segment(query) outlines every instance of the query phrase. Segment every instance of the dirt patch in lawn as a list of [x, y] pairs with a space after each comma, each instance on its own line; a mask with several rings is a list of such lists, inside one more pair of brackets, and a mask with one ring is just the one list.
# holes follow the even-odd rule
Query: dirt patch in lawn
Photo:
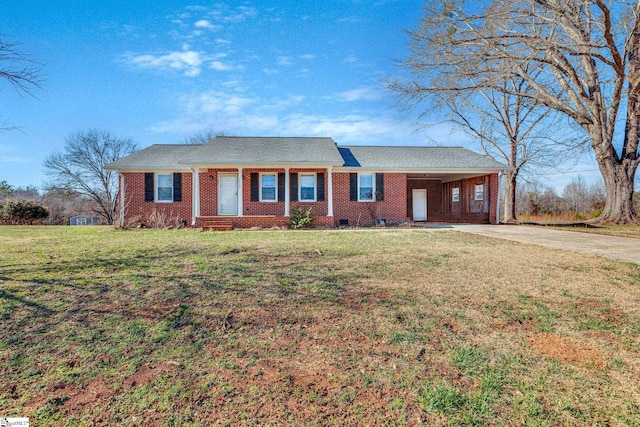
[[603, 369], [606, 365], [606, 359], [604, 354], [597, 349], [591, 348], [575, 342], [567, 338], [552, 334], [538, 334], [531, 337], [529, 341], [532, 347], [540, 354], [548, 358], [559, 362], [573, 365], [586, 369]]

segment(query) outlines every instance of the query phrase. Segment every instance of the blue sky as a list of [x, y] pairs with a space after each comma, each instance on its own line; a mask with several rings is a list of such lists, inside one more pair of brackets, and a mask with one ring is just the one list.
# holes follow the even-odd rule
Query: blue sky
[[0, 120], [21, 129], [0, 133], [0, 179], [14, 186], [42, 185], [47, 179], [41, 164], [46, 156], [62, 149], [66, 137], [80, 130], [105, 129], [119, 136], [132, 138], [141, 148], [156, 143], [179, 143], [188, 137], [207, 130], [240, 136], [329, 136], [340, 144], [461, 145], [469, 142], [462, 133], [452, 133], [445, 124], [417, 133], [413, 120], [402, 113], [393, 95], [384, 89], [384, 80], [400, 73], [395, 61], [409, 55], [405, 30], [415, 28], [421, 17], [423, 0], [340, 0], [325, 2], [314, 0], [266, 0], [214, 2], [114, 0], [105, 2], [4, 0], [0, 23], [0, 33], [21, 44], [17, 49], [43, 64], [43, 90], [34, 92], [37, 98], [17, 94], [7, 83], [0, 81]]

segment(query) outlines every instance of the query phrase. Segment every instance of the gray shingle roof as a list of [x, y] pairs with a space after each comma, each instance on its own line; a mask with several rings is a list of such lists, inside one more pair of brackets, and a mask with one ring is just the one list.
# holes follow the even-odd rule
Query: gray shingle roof
[[105, 168], [113, 170], [117, 169], [142, 170], [172, 170], [185, 169], [185, 165], [179, 165], [179, 160], [185, 156], [197, 146], [194, 145], [156, 144], [140, 150], [106, 165]]
[[301, 165], [332, 165], [338, 167], [353, 169], [410, 171], [417, 170], [463, 171], [474, 170], [500, 171], [507, 167], [489, 157], [461, 147], [374, 146], [337, 146], [332, 138], [258, 137], [216, 137], [206, 144], [190, 145], [180, 145], [160, 144], [151, 146], [106, 165], [106, 169], [139, 170], [187, 170], [190, 164], [205, 165]]
[[332, 138], [292, 137], [217, 137], [208, 143], [195, 148], [187, 157], [183, 157], [181, 162], [187, 163], [244, 164], [271, 165], [288, 164], [309, 164], [342, 165], [343, 161]]
[[345, 162], [344, 168], [361, 168], [381, 170], [418, 170], [422, 169], [437, 170], [503, 170], [507, 167], [486, 155], [482, 155], [461, 147], [429, 147], [407, 146], [341, 146], [339, 149]]

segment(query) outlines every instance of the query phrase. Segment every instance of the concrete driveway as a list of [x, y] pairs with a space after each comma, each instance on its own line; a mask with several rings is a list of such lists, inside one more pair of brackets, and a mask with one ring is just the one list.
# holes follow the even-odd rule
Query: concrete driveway
[[498, 238], [553, 248], [567, 250], [604, 257], [617, 260], [640, 264], [640, 239], [619, 237], [559, 230], [533, 226], [500, 225], [447, 224], [448, 229], [450, 225], [454, 230], [469, 233], [490, 237]]

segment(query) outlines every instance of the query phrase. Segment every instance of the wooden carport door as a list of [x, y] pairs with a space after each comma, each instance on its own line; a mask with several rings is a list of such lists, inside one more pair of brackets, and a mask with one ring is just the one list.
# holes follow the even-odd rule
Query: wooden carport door
[[413, 189], [412, 192], [413, 219], [413, 221], [427, 221], [427, 189]]

